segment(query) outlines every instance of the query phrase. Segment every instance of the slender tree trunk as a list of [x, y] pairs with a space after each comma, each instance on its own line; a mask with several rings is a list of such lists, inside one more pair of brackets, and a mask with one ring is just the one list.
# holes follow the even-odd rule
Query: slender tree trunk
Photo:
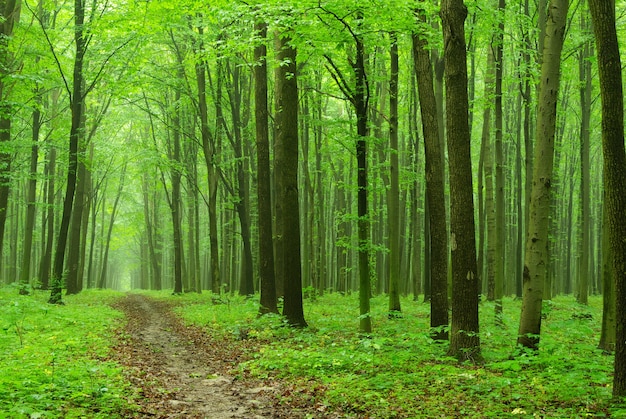
[[86, 169], [84, 164], [84, 144], [81, 143], [79, 152], [83, 157], [79, 159], [77, 175], [77, 185], [75, 195], [75, 199], [70, 228], [69, 244], [67, 262], [66, 294], [70, 295], [79, 293], [79, 280], [82, 284], [82, 278], [78, 276], [79, 269], [81, 248], [85, 245], [81, 240], [82, 235], [81, 230], [83, 217], [89, 214], [84, 214], [85, 198], [85, 191], [86, 187], [85, 178]]
[[46, 204], [47, 208], [46, 223], [47, 230], [45, 248], [40, 263], [39, 278], [42, 289], [46, 290], [49, 286], [49, 281], [51, 270], [52, 252], [54, 236], [54, 222], [55, 218], [54, 205], [55, 195], [56, 149], [52, 146], [48, 153], [48, 161], [44, 175], [47, 179], [46, 192], [47, 199]]
[[447, 116], [446, 121], [447, 140], [449, 155], [450, 198], [452, 268], [452, 322], [449, 353], [457, 358], [481, 361], [478, 313], [479, 286], [477, 271], [472, 178], [468, 113], [468, 101], [465, 34], [464, 25], [467, 14], [467, 9], [462, 0], [443, 0], [441, 6], [441, 14], [445, 48], [444, 52], [445, 68], [446, 103]]
[[604, 169], [605, 203], [607, 211], [609, 241], [611, 250], [613, 274], [615, 278], [616, 290], [616, 337], [613, 391], [614, 397], [622, 397], [626, 395], [626, 251], [626, 218], [626, 185], [624, 181], [626, 174], [626, 154], [624, 146], [623, 96], [620, 55], [615, 23], [615, 3], [611, 1], [590, 0], [589, 4], [595, 33], [602, 104], [602, 136]]
[[389, 124], [390, 128], [390, 186], [387, 205], [388, 205], [389, 235], [389, 310], [390, 316], [401, 311], [399, 287], [400, 267], [401, 254], [400, 253], [400, 215], [399, 190], [398, 125], [398, 84], [399, 62], [397, 36], [392, 33], [390, 57], [391, 65], [389, 89], [390, 113], [390, 119]]
[[[31, 262], [33, 235], [35, 224], [36, 184], [36, 179], [38, 162], [39, 142], [40, 129], [42, 124], [40, 109], [36, 107], [32, 115], [32, 139], [27, 196], [27, 203], [22, 259], [22, 263], [20, 273], [20, 293], [24, 294], [28, 294], [26, 287], [30, 284], [31, 278]], [[39, 98], [38, 102], [40, 103], [40, 93], [36, 92]]]
[[255, 79], [255, 110], [257, 157], [257, 182], [259, 253], [260, 297], [260, 305], [259, 310], [260, 314], [273, 313], [278, 313], [277, 304], [274, 271], [274, 260], [272, 234], [272, 216], [269, 130], [267, 72], [267, 49], [264, 43], [267, 37], [267, 26], [266, 22], [256, 21], [255, 30], [260, 39], [254, 51], [255, 63], [254, 71]]
[[56, 247], [51, 280], [51, 291], [49, 303], [54, 304], [62, 304], [62, 291], [65, 255], [70, 222], [73, 208], [78, 165], [78, 146], [81, 138], [84, 134], [81, 130], [83, 117], [85, 93], [83, 89], [84, 76], [83, 71], [84, 58], [87, 48], [87, 42], [84, 25], [85, 11], [83, 0], [74, 0], [74, 26], [75, 56], [74, 62], [72, 92], [70, 92], [71, 124], [69, 140], [69, 157], [66, 188], [63, 209]]
[[[217, 202], [218, 180], [216, 164], [216, 148], [215, 139], [212, 138], [208, 123], [208, 110], [206, 96], [206, 78], [207, 66], [205, 60], [199, 59], [195, 66], [198, 92], [198, 110], [201, 123], [201, 132], [203, 152], [207, 169], [207, 176], [209, 188], [208, 204], [209, 218], [210, 265], [211, 277], [211, 290], [216, 295], [220, 293], [220, 275], [217, 219]], [[218, 94], [217, 101], [221, 101], [221, 94]], [[200, 27], [198, 35], [202, 36], [202, 30]], [[204, 49], [202, 43], [198, 48], [200, 50]]]
[[502, 93], [503, 69], [504, 63], [503, 54], [505, 7], [505, 0], [498, 0], [498, 28], [494, 37], [495, 55], [495, 169], [495, 215], [496, 221], [495, 225], [496, 243], [496, 269], [494, 295], [495, 307], [495, 318], [498, 325], [502, 325], [502, 307], [503, 287], [505, 276], [505, 259], [506, 251], [505, 228], [505, 208], [504, 167], [505, 163], [503, 149], [503, 114]]
[[[11, 142], [11, 129], [13, 109], [12, 101], [8, 97], [13, 83], [10, 76], [14, 71], [15, 61], [14, 63], [13, 55], [9, 49], [9, 45], [10, 41], [13, 37], [13, 31], [14, 27], [19, 21], [21, 4], [21, 0], [6, 0], [0, 5], [4, 7], [0, 11], [2, 19], [0, 23], [0, 144], [5, 144]], [[11, 176], [11, 153], [4, 150], [12, 148], [9, 146], [0, 151], [0, 275], [2, 271], [2, 259], [8, 200], [10, 188]]]
[[[585, 42], [579, 54], [579, 75], [580, 87], [579, 87], [581, 110], [580, 141], [580, 159], [581, 175], [580, 220], [579, 285], [577, 301], [583, 305], [588, 303], [589, 281], [590, 272], [591, 242], [590, 232], [591, 228], [590, 181], [590, 128], [592, 87], [591, 58], [593, 54], [591, 47], [591, 42]], [[581, 15], [581, 30], [586, 31], [590, 30], [588, 16], [585, 9]]]
[[[494, 185], [494, 150], [492, 146], [491, 130], [492, 124], [491, 114], [492, 106], [487, 101], [483, 114], [482, 141], [481, 147], [484, 147], [485, 154], [484, 161], [485, 203], [485, 213], [487, 234], [486, 259], [486, 282], [487, 300], [494, 301], [495, 297], [496, 267], [497, 240], [496, 239], [496, 219]], [[490, 49], [487, 66], [487, 73], [485, 77], [485, 98], [490, 98], [494, 92], [495, 58], [493, 52], [493, 48]]]
[[[439, 128], [437, 124], [438, 119], [436, 99], [434, 94], [432, 68], [426, 39], [414, 33], [412, 37], [414, 53], [423, 131], [425, 155], [426, 189], [426, 197], [428, 210], [430, 243], [426, 242], [426, 246], [430, 251], [429, 275], [430, 279], [430, 324], [435, 339], [442, 340], [448, 339], [447, 327], [449, 323], [448, 312], [448, 254], [445, 197], [445, 189], [443, 176], [444, 172], [440, 146], [441, 142]], [[425, 23], [425, 16], [419, 11], [421, 23]]]
[[538, 350], [544, 285], [546, 281], [548, 257], [548, 232], [551, 197], [551, 185], [553, 173], [554, 145], [556, 122], [556, 111], [560, 73], [560, 60], [568, 8], [568, 0], [552, 0], [550, 6], [541, 73], [541, 85], [539, 91], [539, 107], [537, 115], [537, 130], [534, 157], [533, 180], [524, 269], [523, 300], [518, 339], [518, 344]]
[[[183, 290], [183, 257], [182, 252], [183, 248], [181, 222], [181, 179], [182, 175], [179, 168], [181, 164], [181, 111], [180, 107], [181, 93], [177, 88], [175, 95], [174, 117], [172, 121], [173, 127], [172, 139], [173, 143], [173, 152], [171, 156], [172, 162], [171, 175], [172, 189], [171, 198], [169, 202], [172, 219], [173, 239], [174, 265], [173, 263], [174, 273], [174, 294], [182, 294]], [[178, 75], [181, 80], [184, 76], [182, 68], [180, 66]]]

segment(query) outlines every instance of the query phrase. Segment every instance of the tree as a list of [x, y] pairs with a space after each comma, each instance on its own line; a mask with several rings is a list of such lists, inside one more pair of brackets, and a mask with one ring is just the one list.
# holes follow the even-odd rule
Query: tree
[[274, 261], [272, 237], [271, 183], [268, 116], [267, 79], [267, 49], [264, 42], [267, 36], [267, 24], [257, 19], [255, 30], [259, 39], [254, 51], [255, 65], [254, 69], [255, 83], [255, 108], [256, 130], [257, 160], [257, 189], [258, 211], [259, 257], [260, 297], [260, 305], [259, 310], [261, 314], [278, 312], [277, 306], [274, 273]]
[[282, 222], [283, 247], [284, 299], [283, 314], [290, 325], [297, 327], [307, 327], [303, 311], [302, 280], [299, 216], [298, 185], [298, 96], [296, 60], [297, 54], [289, 36], [282, 34], [279, 40], [277, 55], [279, 66], [276, 82], [277, 103], [276, 120], [277, 145], [283, 158], [281, 165], [276, 167], [279, 188], [277, 194], [283, 205]]
[[[444, 172], [441, 150], [436, 101], [434, 93], [432, 67], [429, 53], [427, 40], [423, 34], [413, 33], [412, 37], [417, 81], [424, 139], [427, 205], [430, 217], [429, 229], [430, 243], [426, 242], [426, 247], [430, 247], [430, 262], [428, 266], [430, 271], [430, 325], [433, 330], [435, 339], [448, 339], [448, 333], [446, 329], [449, 323], [448, 314], [448, 251], [446, 217], [445, 189], [443, 176]], [[425, 23], [425, 16], [423, 12], [417, 11], [422, 23]]]
[[612, 258], [612, 272], [615, 277], [616, 291], [616, 336], [613, 393], [616, 397], [626, 396], [626, 239], [626, 218], [626, 185], [624, 181], [626, 174], [626, 154], [624, 145], [623, 96], [620, 55], [615, 23], [615, 5], [614, 1], [598, 0], [588, 0], [595, 32], [602, 105], [602, 142], [604, 170], [605, 202], [609, 227], [608, 232]]
[[452, 255], [452, 318], [449, 354], [460, 359], [480, 361], [480, 345], [478, 313], [478, 281], [475, 236], [473, 195], [469, 132], [466, 51], [464, 24], [467, 14], [467, 9], [462, 0], [443, 0], [441, 6], [441, 15], [445, 48], [444, 55], [447, 117], [446, 126], [449, 161], [450, 195], [450, 243]]
[[538, 349], [544, 284], [547, 277], [549, 220], [551, 197], [551, 186], [553, 175], [554, 145], [556, 125], [556, 114], [560, 77], [560, 62], [569, 0], [552, 0], [549, 7], [544, 45], [538, 103], [536, 134], [536, 142], [534, 150], [531, 199], [523, 278], [523, 301], [517, 343], [532, 349]]
[[370, 224], [367, 199], [368, 193], [367, 141], [368, 129], [368, 110], [370, 93], [365, 64], [366, 57], [363, 36], [359, 27], [363, 19], [363, 14], [361, 10], [356, 10], [355, 17], [358, 23], [355, 31], [343, 18], [328, 10], [322, 9], [338, 20], [349, 33], [354, 42], [355, 52], [355, 58], [350, 60], [354, 82], [353, 86], [349, 85], [346, 78], [329, 55], [324, 55], [329, 64], [328, 70], [342, 92], [354, 107], [357, 120], [356, 124], [357, 132], [356, 148], [357, 168], [357, 181], [358, 249], [359, 303], [360, 310], [359, 329], [360, 333], [371, 333], [370, 303], [371, 291], [369, 257], [370, 240], [369, 236]]
[[[0, 3], [1, 20], [0, 25], [0, 148], [0, 258], [2, 254], [7, 213], [7, 208], [11, 177], [11, 153], [8, 144], [11, 140], [11, 130], [13, 107], [9, 95], [14, 82], [10, 76], [15, 70], [18, 64], [9, 48], [10, 41], [13, 35], [14, 26], [19, 22], [21, 4], [20, 0], [6, 0]], [[0, 268], [3, 262], [0, 260]]]
[[75, 54], [72, 84], [72, 90], [67, 92], [70, 96], [71, 126], [69, 137], [69, 156], [66, 188], [60, 227], [58, 233], [51, 280], [51, 291], [49, 303], [54, 304], [62, 304], [62, 285], [66, 247], [76, 185], [78, 162], [78, 146], [81, 136], [81, 126], [83, 117], [85, 93], [84, 88], [84, 76], [83, 72], [84, 60], [88, 45], [88, 36], [85, 26], [85, 6], [83, 0], [74, 0], [74, 32]]
[[398, 145], [398, 84], [399, 62], [397, 35], [392, 33], [390, 56], [390, 64], [391, 68], [390, 75], [389, 91], [390, 111], [389, 123], [390, 149], [390, 186], [388, 198], [389, 242], [389, 249], [390, 253], [389, 262], [389, 312], [391, 317], [401, 311], [399, 284], [400, 268], [400, 233], [399, 170]]
[[[581, 187], [580, 210], [579, 275], [579, 287], [577, 300], [582, 304], [588, 304], [589, 278], [590, 274], [589, 263], [591, 255], [590, 248], [591, 211], [590, 196], [590, 132], [592, 85], [592, 64], [590, 58], [592, 54], [591, 41], [586, 41], [579, 52], [579, 67], [581, 120], [580, 125], [580, 173]], [[589, 18], [584, 11], [581, 15], [581, 30], [586, 32], [589, 28]]]

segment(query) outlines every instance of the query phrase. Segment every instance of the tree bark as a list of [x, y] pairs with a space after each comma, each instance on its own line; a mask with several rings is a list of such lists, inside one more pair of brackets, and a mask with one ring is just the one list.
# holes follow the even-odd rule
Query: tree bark
[[255, 30], [259, 39], [254, 51], [255, 65], [254, 69], [255, 83], [255, 110], [257, 157], [257, 189], [258, 211], [259, 257], [260, 292], [260, 305], [259, 310], [260, 314], [273, 313], [278, 313], [277, 304], [274, 271], [274, 260], [272, 234], [271, 174], [270, 169], [269, 127], [268, 104], [267, 61], [267, 48], [264, 43], [267, 37], [267, 23], [258, 20], [255, 24]]
[[615, 23], [615, 2], [603, 0], [590, 0], [589, 4], [595, 33], [602, 104], [602, 137], [604, 168], [605, 202], [607, 212], [609, 241], [611, 250], [613, 274], [615, 278], [616, 290], [616, 337], [613, 392], [614, 397], [622, 397], [626, 395], [626, 239], [626, 218], [626, 185], [623, 180], [626, 176], [626, 153], [624, 147], [623, 93], [620, 55]]
[[[19, 22], [21, 4], [21, 0], [10, 0], [2, 2], [1, 6], [5, 6], [0, 10], [2, 19], [0, 23], [0, 144], [11, 142], [11, 130], [13, 107], [8, 97], [12, 84], [9, 76], [14, 70], [15, 63], [9, 47], [10, 40], [12, 39], [14, 26]], [[8, 200], [10, 190], [11, 174], [11, 152], [4, 151], [0, 153], [0, 273], [2, 269], [2, 259]]]
[[291, 39], [283, 33], [279, 42], [280, 47], [277, 53], [278, 60], [281, 64], [276, 78], [277, 90], [277, 107], [276, 111], [277, 137], [277, 146], [282, 149], [283, 162], [280, 167], [276, 167], [280, 188], [278, 196], [283, 206], [283, 269], [285, 278], [284, 287], [284, 301], [283, 314], [290, 325], [297, 327], [307, 327], [304, 317], [302, 295], [302, 280], [299, 215], [298, 186], [298, 92], [297, 84], [296, 50], [291, 44]]
[[69, 139], [69, 156], [66, 188], [61, 219], [55, 253], [51, 281], [51, 291], [49, 303], [54, 304], [62, 304], [62, 291], [65, 255], [70, 222], [73, 208], [78, 164], [78, 146], [81, 136], [85, 133], [81, 132], [84, 107], [83, 74], [84, 57], [87, 49], [87, 42], [84, 23], [85, 11], [83, 0], [74, 0], [74, 29], [75, 55], [73, 73], [72, 92], [70, 92], [71, 124]]
[[446, 121], [447, 140], [449, 155], [451, 244], [452, 256], [452, 319], [449, 354], [460, 359], [467, 359], [477, 362], [481, 360], [480, 347], [478, 311], [479, 288], [477, 270], [472, 179], [468, 114], [468, 103], [466, 49], [464, 25], [467, 14], [467, 9], [462, 0], [443, 0], [441, 6], [441, 12], [444, 40], [445, 79], [447, 116]]
[[559, 89], [560, 69], [560, 60], [568, 8], [568, 0], [552, 0], [550, 5], [541, 72], [541, 82], [539, 93], [536, 140], [533, 162], [532, 192], [530, 202], [530, 211], [523, 278], [523, 300], [517, 343], [532, 349], [538, 349], [544, 285], [547, 277], [549, 220], [553, 169], [557, 98]]
[[[580, 304], [588, 304], [591, 248], [591, 239], [590, 232], [591, 228], [590, 179], [590, 121], [591, 117], [592, 77], [591, 61], [592, 53], [591, 42], [585, 42], [579, 54], [579, 88], [581, 111], [580, 140], [580, 177], [581, 181], [580, 213], [579, 270], [579, 286], [577, 299]], [[585, 9], [581, 15], [581, 30], [586, 31], [590, 30], [588, 16]]]
[[[415, 32], [412, 37], [420, 107], [421, 112], [425, 154], [426, 198], [430, 223], [428, 223], [430, 243], [426, 242], [426, 246], [430, 251], [430, 260], [428, 264], [430, 281], [430, 325], [433, 331], [433, 337], [438, 340], [448, 340], [448, 334], [447, 327], [449, 323], [448, 312], [448, 253], [444, 178], [444, 164], [441, 158], [441, 142], [438, 124], [437, 104], [434, 92], [432, 67], [426, 39]], [[425, 24], [425, 17], [422, 12], [417, 12], [420, 16], [421, 21]]]
[[401, 259], [400, 248], [400, 205], [399, 201], [400, 195], [399, 185], [398, 130], [398, 84], [399, 62], [397, 36], [392, 33], [390, 56], [390, 75], [389, 92], [390, 114], [389, 126], [390, 146], [390, 186], [387, 203], [388, 207], [389, 243], [389, 315], [393, 316], [401, 311], [399, 283], [400, 277], [400, 263]]

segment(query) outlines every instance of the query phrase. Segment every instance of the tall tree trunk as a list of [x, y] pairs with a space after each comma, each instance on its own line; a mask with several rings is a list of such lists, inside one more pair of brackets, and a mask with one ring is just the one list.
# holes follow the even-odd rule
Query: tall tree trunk
[[[13, 82], [9, 76], [13, 73], [16, 63], [9, 48], [10, 41], [13, 37], [13, 31], [14, 27], [19, 21], [21, 5], [21, 0], [7, 0], [0, 3], [2, 9], [0, 10], [2, 19], [0, 23], [0, 144], [5, 144], [11, 141], [11, 129], [13, 109], [12, 101], [9, 98], [10, 93]], [[10, 188], [11, 176], [11, 161], [12, 157], [10, 152], [2, 151], [0, 154], [0, 273], [2, 269], [2, 259], [8, 200]], [[3, 148], [3, 151], [12, 147]]]
[[[195, 66], [198, 94], [198, 110], [201, 123], [201, 132], [203, 152], [207, 169], [207, 177], [209, 188], [208, 200], [209, 222], [210, 259], [211, 285], [211, 290], [216, 295], [220, 293], [220, 276], [217, 219], [217, 206], [218, 178], [216, 164], [216, 147], [215, 140], [211, 135], [208, 123], [208, 111], [206, 95], [206, 77], [207, 67], [206, 63], [203, 59], [199, 58]], [[201, 43], [197, 48], [200, 52], [204, 48]], [[218, 94], [216, 102], [221, 100], [221, 94]], [[202, 36], [202, 29], [199, 27], [199, 35]]]
[[[589, 280], [590, 273], [591, 241], [590, 232], [591, 228], [590, 181], [590, 129], [592, 85], [591, 76], [591, 58], [593, 54], [590, 42], [585, 42], [579, 54], [579, 77], [580, 85], [579, 89], [581, 109], [580, 142], [581, 194], [580, 201], [580, 216], [579, 273], [579, 286], [577, 299], [580, 304], [588, 304]], [[585, 9], [581, 15], [581, 31], [589, 31], [589, 19]]]
[[392, 33], [390, 57], [391, 65], [389, 89], [390, 117], [389, 123], [390, 147], [390, 186], [387, 203], [388, 207], [389, 233], [389, 310], [390, 316], [401, 311], [399, 287], [400, 273], [400, 262], [401, 258], [400, 249], [400, 205], [399, 201], [400, 195], [399, 187], [398, 128], [398, 82], [399, 64], [397, 35]]
[[485, 212], [487, 236], [486, 257], [486, 283], [487, 299], [494, 302], [495, 296], [497, 239], [496, 241], [496, 219], [494, 185], [494, 150], [492, 146], [491, 130], [492, 124], [491, 114], [492, 108], [487, 99], [493, 96], [494, 90], [495, 60], [493, 52], [493, 48], [489, 48], [487, 67], [487, 73], [485, 77], [485, 97], [487, 101], [483, 114], [482, 141], [481, 148], [484, 147], [484, 172], [485, 194]]
[[277, 304], [274, 271], [274, 260], [272, 234], [272, 212], [269, 131], [267, 72], [267, 49], [265, 42], [267, 35], [267, 23], [258, 20], [255, 24], [255, 31], [260, 39], [254, 51], [255, 65], [254, 69], [255, 81], [255, 112], [257, 156], [257, 189], [258, 211], [259, 257], [260, 297], [260, 314], [273, 313], [278, 313]]
[[296, 50], [291, 44], [291, 39], [283, 34], [280, 40], [280, 47], [277, 53], [278, 60], [283, 63], [280, 67], [276, 81], [277, 87], [277, 114], [276, 118], [277, 130], [277, 146], [282, 149], [283, 162], [281, 166], [276, 168], [280, 182], [279, 198], [283, 204], [283, 257], [285, 281], [283, 314], [290, 325], [298, 327], [307, 327], [303, 311], [301, 266], [298, 188], [298, 96], [297, 80]]
[[51, 282], [51, 291], [49, 303], [54, 304], [62, 304], [62, 285], [66, 247], [70, 222], [73, 208], [78, 165], [78, 146], [83, 133], [81, 131], [83, 115], [85, 94], [83, 90], [84, 79], [83, 70], [84, 58], [88, 44], [85, 35], [85, 28], [84, 24], [85, 10], [83, 0], [74, 0], [74, 29], [75, 55], [73, 73], [72, 91], [70, 92], [71, 124], [69, 139], [69, 156], [66, 189], [61, 220], [55, 252]]
[[[365, 65], [365, 47], [361, 36], [355, 36], [356, 58], [354, 66], [355, 84], [353, 95], [353, 103], [357, 117], [357, 141], [356, 146], [357, 168], [357, 180], [358, 192], [357, 196], [358, 232], [359, 297], [360, 313], [359, 332], [364, 333], [371, 333], [372, 329], [371, 324], [370, 303], [371, 291], [369, 257], [369, 224], [367, 198], [368, 192], [367, 143], [366, 138], [368, 134], [368, 113], [369, 91], [367, 84]], [[357, 18], [362, 19], [362, 15], [358, 13]]]
[[[426, 183], [426, 196], [429, 220], [429, 233], [430, 243], [426, 242], [426, 246], [430, 251], [430, 260], [428, 265], [430, 281], [430, 324], [435, 339], [442, 340], [448, 339], [447, 327], [449, 323], [448, 312], [448, 253], [444, 178], [444, 164], [441, 158], [441, 142], [438, 121], [436, 98], [434, 94], [432, 68], [426, 39], [415, 33], [412, 36], [417, 81], [424, 139]], [[421, 22], [425, 24], [425, 17], [422, 12], [418, 12]]]
[[[172, 136], [173, 146], [173, 152], [171, 156], [172, 164], [171, 173], [172, 191], [169, 203], [172, 218], [174, 262], [173, 266], [174, 270], [174, 294], [182, 294], [183, 290], [183, 257], [182, 252], [183, 248], [181, 222], [181, 179], [182, 175], [180, 170], [181, 160], [181, 111], [180, 106], [181, 94], [178, 88], [175, 94], [175, 105], [173, 110], [174, 114], [172, 122], [173, 128]], [[178, 78], [184, 78], [182, 67], [179, 67]]]
[[589, 4], [595, 33], [602, 105], [602, 137], [604, 168], [605, 202], [609, 227], [608, 232], [612, 258], [613, 275], [615, 275], [616, 293], [616, 316], [617, 320], [613, 390], [614, 397], [622, 397], [626, 395], [626, 242], [626, 218], [626, 185], [623, 180], [626, 176], [626, 153], [624, 147], [623, 95], [620, 55], [615, 23], [615, 5], [614, 1], [589, 0]]
[[443, 0], [441, 6], [441, 14], [445, 48], [444, 52], [445, 68], [446, 103], [447, 116], [446, 121], [447, 140], [449, 155], [451, 240], [452, 260], [452, 319], [449, 354], [458, 358], [478, 361], [480, 357], [480, 346], [478, 312], [479, 291], [477, 270], [472, 179], [468, 114], [468, 105], [466, 49], [464, 25], [467, 14], [467, 9], [462, 0]]
[[554, 145], [556, 122], [556, 112], [560, 73], [560, 59], [563, 42], [568, 5], [568, 0], [551, 0], [541, 71], [541, 81], [538, 104], [536, 141], [533, 162], [532, 192], [530, 203], [530, 216], [528, 228], [524, 269], [523, 300], [518, 337], [518, 344], [534, 349], [538, 349], [544, 284], [546, 282], [548, 255], [549, 218], [551, 198], [551, 185], [553, 173]]
[[496, 243], [496, 269], [494, 294], [496, 323], [502, 325], [502, 307], [503, 287], [505, 276], [505, 259], [506, 251], [505, 228], [505, 190], [504, 185], [505, 181], [504, 170], [505, 163], [503, 149], [503, 113], [502, 96], [503, 68], [504, 64], [503, 53], [505, 10], [505, 0], [498, 0], [498, 28], [494, 37], [495, 57], [495, 168], [495, 215], [496, 221], [495, 225]]

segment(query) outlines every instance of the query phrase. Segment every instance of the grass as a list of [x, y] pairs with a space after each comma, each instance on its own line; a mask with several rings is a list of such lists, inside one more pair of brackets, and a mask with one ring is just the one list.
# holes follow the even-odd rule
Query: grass
[[0, 399], [0, 418], [110, 418], [121, 417], [128, 409], [132, 393], [124, 382], [121, 370], [116, 364], [106, 361], [110, 348], [112, 331], [119, 323], [122, 315], [106, 304], [121, 294], [108, 291], [84, 291], [78, 295], [64, 297], [66, 305], [60, 306], [47, 304], [48, 292], [36, 291], [32, 296], [20, 296], [14, 287], [0, 288]]
[[[540, 353], [532, 354], [518, 350], [515, 343], [521, 303], [512, 299], [504, 299], [504, 327], [495, 327], [493, 303], [481, 302], [481, 342], [485, 365], [460, 364], [446, 355], [447, 343], [436, 343], [428, 337], [428, 304], [403, 299], [403, 318], [390, 320], [387, 315], [387, 299], [381, 296], [372, 299], [373, 336], [361, 338], [356, 332], [358, 321], [358, 296], [323, 295], [315, 301], [305, 300], [305, 316], [311, 327], [302, 331], [286, 327], [279, 316], [257, 317], [257, 301], [233, 297], [226, 299], [225, 304], [212, 305], [210, 294], [182, 296], [178, 311], [188, 322], [201, 325], [222, 337], [235, 339], [243, 337], [258, 340], [253, 358], [242, 366], [244, 372], [263, 378], [281, 377], [290, 380], [300, 393], [305, 392], [320, 411], [331, 408], [345, 412], [346, 417], [399, 418], [441, 417], [486, 418], [533, 418], [626, 417], [625, 406], [611, 402], [613, 357], [597, 349], [601, 318], [601, 297], [592, 297], [588, 306], [578, 305], [572, 297], [558, 297], [545, 303]], [[284, 403], [290, 403], [289, 396], [285, 396]]]

